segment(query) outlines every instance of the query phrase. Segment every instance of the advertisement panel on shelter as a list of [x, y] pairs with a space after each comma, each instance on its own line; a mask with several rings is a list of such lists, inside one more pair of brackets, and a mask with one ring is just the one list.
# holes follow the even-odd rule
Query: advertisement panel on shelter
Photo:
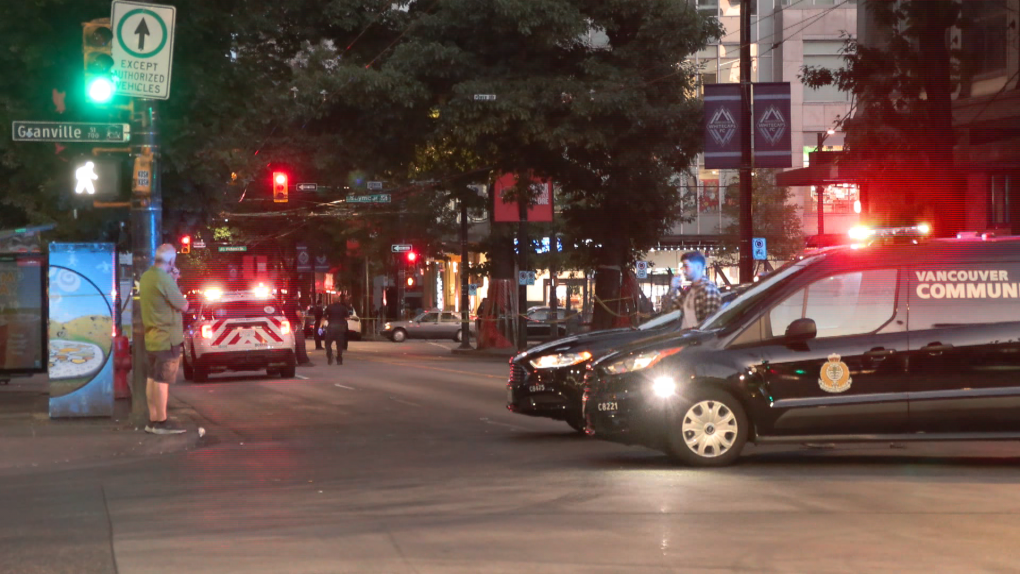
[[55, 244], [50, 244], [49, 265], [49, 359], [50, 417], [112, 416], [113, 411], [113, 347], [115, 276], [115, 245], [105, 243], [83, 244]]
[[792, 168], [791, 115], [790, 82], [773, 82], [771, 83], [755, 83], [753, 100], [754, 104], [754, 166], [772, 168]]
[[[494, 194], [494, 208], [493, 217], [495, 222], [518, 222], [520, 218], [519, 204], [515, 201], [506, 200], [505, 193], [517, 185], [519, 177], [515, 174], [505, 174], [497, 179], [493, 188]], [[529, 206], [527, 213], [527, 220], [533, 222], [553, 222], [553, 188], [552, 181], [531, 177], [530, 184], [533, 200], [533, 204]]]
[[47, 313], [45, 302], [45, 256], [37, 253], [0, 253], [0, 375], [41, 373], [46, 372], [46, 333], [45, 328]]
[[741, 142], [744, 135], [740, 133], [739, 122], [741, 103], [740, 84], [705, 84], [704, 89], [704, 115], [705, 169], [739, 169], [741, 165]]

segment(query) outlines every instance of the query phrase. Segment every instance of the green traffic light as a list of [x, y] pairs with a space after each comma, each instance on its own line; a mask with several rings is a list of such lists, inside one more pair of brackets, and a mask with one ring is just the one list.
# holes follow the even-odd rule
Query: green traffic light
[[88, 87], [88, 96], [90, 100], [96, 103], [105, 103], [110, 101], [114, 94], [114, 83], [110, 78], [104, 77], [93, 79]]

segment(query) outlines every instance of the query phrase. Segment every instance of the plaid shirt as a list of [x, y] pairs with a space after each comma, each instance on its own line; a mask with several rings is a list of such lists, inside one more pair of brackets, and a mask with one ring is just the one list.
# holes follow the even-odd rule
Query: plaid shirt
[[691, 284], [679, 300], [676, 308], [682, 309], [688, 297], [694, 297], [694, 306], [697, 322], [700, 323], [718, 310], [721, 305], [722, 297], [718, 287], [706, 277], [702, 277], [701, 279]]

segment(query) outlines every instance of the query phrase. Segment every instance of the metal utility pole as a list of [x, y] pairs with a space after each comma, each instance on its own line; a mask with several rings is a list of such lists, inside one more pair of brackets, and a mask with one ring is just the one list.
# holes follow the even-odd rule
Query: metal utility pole
[[[134, 281], [139, 281], [143, 273], [153, 264], [156, 251], [162, 239], [161, 223], [162, 213], [159, 119], [158, 101], [138, 99], [137, 111], [132, 115], [131, 152], [136, 161], [132, 186], [131, 220]], [[146, 350], [144, 341], [145, 335], [140, 299], [135, 293], [132, 309], [132, 421], [136, 424], [144, 424], [148, 422]], [[139, 170], [146, 167], [152, 181], [146, 182], [138, 181]]]
[[740, 66], [741, 108], [739, 122], [739, 128], [741, 135], [741, 161], [739, 173], [740, 204], [739, 223], [740, 232], [739, 239], [739, 283], [751, 283], [753, 274], [752, 243], [753, 232], [752, 219], [752, 171], [753, 165], [752, 146], [751, 77], [751, 19], [750, 0], [740, 0]]
[[[527, 221], [528, 201], [524, 196], [518, 199], [519, 213], [518, 251], [519, 255], [519, 271], [529, 271], [528, 254], [530, 246], [530, 241], [528, 236]], [[527, 349], [527, 325], [524, 317], [527, 311], [527, 285], [518, 285], [518, 315], [516, 319], [518, 326], [518, 350], [522, 351]]]
[[[815, 186], [817, 195], [817, 222], [819, 241], [822, 241], [820, 236], [824, 234], [824, 204], [823, 200], [824, 192], [824, 186], [820, 185]], [[826, 133], [824, 132], [817, 132], [817, 146], [816, 151], [820, 152], [822, 151]]]
[[558, 259], [558, 236], [553, 232], [550, 242], [550, 261], [549, 265], [550, 281], [550, 297], [549, 306], [550, 310], [549, 315], [551, 322], [549, 341], [553, 341], [559, 338], [558, 308], [558, 301], [556, 293], [557, 289]]
[[468, 261], [468, 210], [465, 198], [460, 198], [460, 254], [461, 258], [459, 270], [460, 274], [460, 295], [461, 329], [462, 337], [459, 349], [471, 349], [470, 336], [470, 315]]

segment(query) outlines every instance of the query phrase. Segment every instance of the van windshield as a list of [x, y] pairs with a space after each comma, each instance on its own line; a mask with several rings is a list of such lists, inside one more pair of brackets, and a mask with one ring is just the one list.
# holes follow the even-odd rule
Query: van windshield
[[721, 308], [702, 323], [698, 330], [706, 331], [723, 330], [741, 322], [745, 317], [758, 303], [771, 295], [781, 284], [784, 280], [793, 276], [821, 259], [823, 255], [819, 254], [788, 263], [736, 298], [728, 305]]

